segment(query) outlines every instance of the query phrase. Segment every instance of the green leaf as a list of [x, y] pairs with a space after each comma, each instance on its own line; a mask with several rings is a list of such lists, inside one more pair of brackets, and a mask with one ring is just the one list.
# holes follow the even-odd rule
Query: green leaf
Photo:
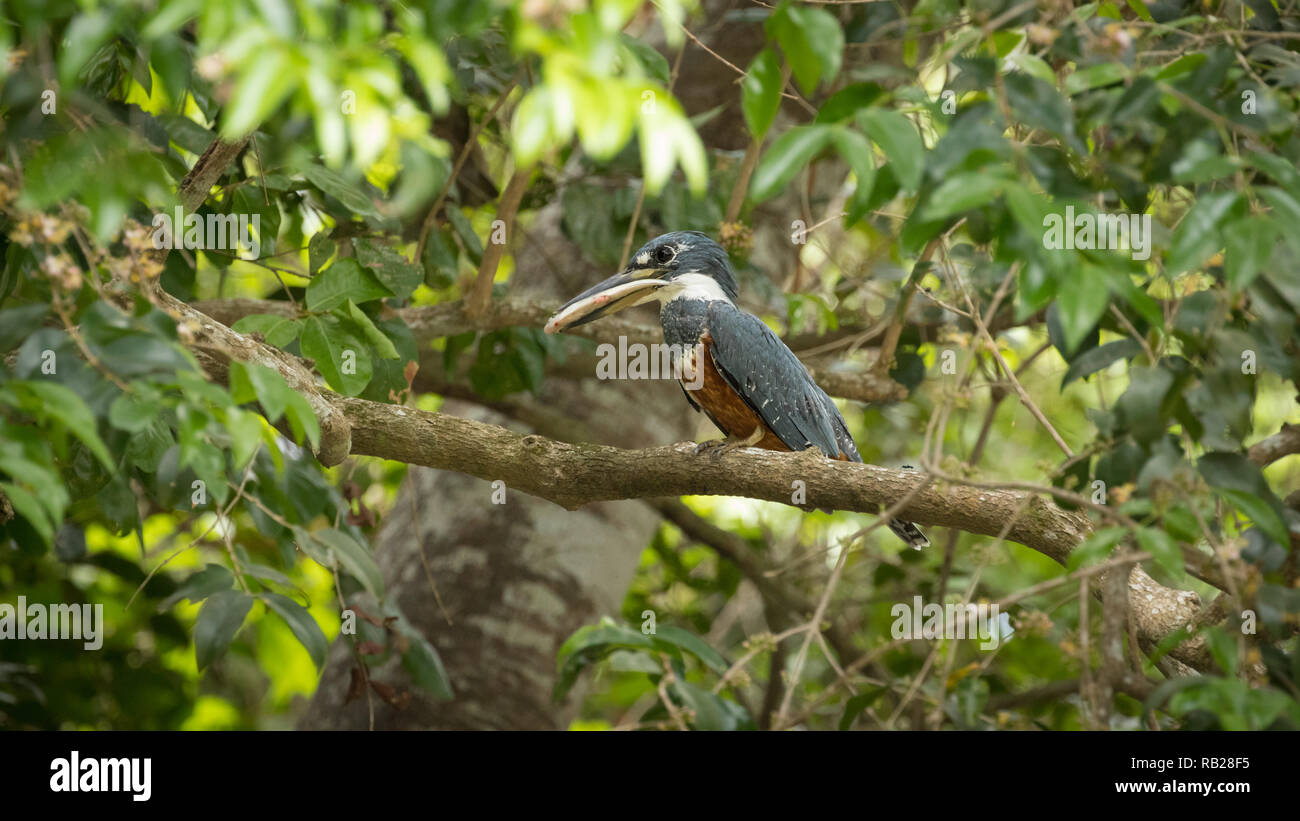
[[858, 716], [887, 691], [885, 687], [872, 687], [866, 691], [850, 698], [845, 705], [845, 711], [839, 723], [839, 730], [844, 731], [850, 730]]
[[175, 604], [185, 598], [196, 604], [214, 593], [233, 588], [235, 576], [224, 566], [209, 563], [202, 569], [192, 574], [169, 596], [157, 605], [160, 613], [172, 608]]
[[393, 292], [380, 281], [372, 270], [364, 267], [354, 258], [340, 259], [313, 279], [306, 289], [307, 309], [314, 311], [328, 311], [343, 304], [350, 299], [358, 304], [371, 300], [394, 296]]
[[1293, 196], [1300, 196], [1300, 170], [1290, 161], [1278, 155], [1261, 152], [1251, 152], [1248, 156], [1252, 165], [1266, 173], [1272, 180], [1291, 192]]
[[1166, 428], [1165, 415], [1162, 410], [1165, 400], [1174, 382], [1174, 374], [1166, 367], [1152, 366], [1148, 367], [1130, 367], [1129, 372], [1129, 386], [1116, 404], [1116, 409], [1136, 440], [1140, 442], [1150, 442], [1163, 434]]
[[1269, 219], [1259, 217], [1246, 216], [1229, 222], [1223, 229], [1225, 244], [1224, 265], [1225, 277], [1230, 288], [1235, 292], [1245, 289], [1254, 279], [1271, 258], [1274, 245], [1280, 232], [1276, 223]]
[[553, 695], [557, 701], [563, 699], [582, 670], [587, 666], [617, 650], [634, 650], [666, 653], [675, 658], [680, 658], [683, 652], [693, 655], [718, 675], [724, 674], [728, 666], [724, 658], [699, 638], [683, 630], [669, 626], [659, 627], [656, 634], [651, 635], [604, 618], [600, 623], [579, 628], [562, 646], [558, 655], [559, 674]]
[[254, 130], [273, 113], [292, 91], [297, 81], [298, 72], [284, 49], [274, 47], [264, 49], [245, 61], [230, 97], [230, 104], [222, 109], [222, 136], [228, 140], [240, 139]]
[[620, 33], [620, 42], [633, 53], [641, 67], [652, 77], [666, 86], [670, 81], [670, 71], [668, 62], [664, 56], [644, 41], [625, 33]]
[[1114, 107], [1107, 118], [1114, 123], [1130, 123], [1146, 119], [1159, 103], [1161, 95], [1160, 87], [1147, 75], [1138, 75], [1124, 92], [1116, 97]]
[[546, 346], [538, 340], [543, 337], [534, 329], [513, 328], [500, 330], [484, 335], [477, 345], [477, 356], [468, 373], [473, 389], [486, 399], [497, 400], [511, 393], [525, 390], [537, 391], [544, 377]]
[[400, 356], [393, 343], [356, 304], [349, 300], [347, 304], [348, 315], [361, 331], [366, 341], [370, 343], [375, 349], [380, 358], [387, 359], [398, 359]]
[[1281, 188], [1265, 186], [1257, 189], [1258, 194], [1261, 199], [1273, 208], [1273, 216], [1283, 228], [1284, 235], [1293, 240], [1300, 231], [1300, 200], [1290, 192]]
[[1201, 457], [1197, 464], [1198, 470], [1212, 488], [1235, 506], [1277, 544], [1285, 546], [1291, 544], [1281, 502], [1274, 494], [1257, 466], [1243, 455], [1229, 452], [1210, 452]]
[[262, 593], [257, 595], [268, 607], [285, 621], [294, 635], [308, 652], [318, 671], [323, 668], [329, 643], [319, 626], [308, 610], [286, 596], [275, 593]]
[[1070, 146], [1080, 153], [1086, 153], [1086, 149], [1076, 136], [1074, 117], [1070, 104], [1054, 85], [1036, 77], [1021, 73], [1013, 73], [1005, 77], [1006, 95], [1014, 116], [1026, 125], [1062, 136]]
[[[423, 280], [423, 272], [420, 266], [409, 261], [400, 253], [392, 247], [369, 238], [357, 238], [354, 242], [357, 258], [362, 267], [369, 269], [380, 283], [394, 296], [401, 299], [408, 297]], [[364, 300], [353, 300], [359, 302]]]
[[418, 75], [427, 98], [434, 111], [440, 115], [446, 112], [449, 102], [448, 86], [452, 80], [451, 71], [442, 52], [428, 39], [419, 35], [416, 31], [408, 29], [406, 35], [396, 39], [395, 45]]
[[867, 108], [884, 94], [884, 89], [876, 82], [862, 82], [848, 85], [836, 92], [818, 110], [814, 122], [830, 124], [853, 118], [859, 111]]
[[813, 124], [793, 128], [780, 135], [763, 155], [752, 177], [749, 192], [751, 202], [760, 203], [780, 193], [809, 162], [830, 143], [832, 132], [829, 126]]
[[240, 318], [231, 326], [233, 330], [245, 334], [256, 332], [261, 334], [268, 344], [283, 348], [297, 338], [301, 330], [301, 323], [299, 319], [272, 314], [251, 314]]
[[126, 449], [126, 457], [130, 464], [148, 473], [156, 473], [163, 456], [174, 443], [170, 428], [159, 418], [145, 430], [131, 436]]
[[832, 133], [832, 138], [837, 151], [842, 159], [852, 168], [856, 180], [855, 189], [849, 201], [845, 222], [846, 226], [854, 224], [866, 214], [870, 206], [870, 201], [876, 173], [874, 156], [869, 141], [860, 134], [843, 127], [837, 127]]
[[367, 218], [378, 220], [380, 215], [371, 199], [334, 171], [313, 163], [303, 163], [296, 168], [307, 180], [327, 195], [331, 196], [352, 213]]
[[[458, 268], [458, 257], [454, 243], [446, 230], [435, 229], [430, 232], [422, 262], [425, 283], [436, 290], [447, 288], [454, 284]], [[565, 186], [566, 193], [575, 186]]]
[[233, 466], [236, 470], [244, 468], [254, 456], [263, 442], [263, 429], [259, 418], [256, 414], [242, 411], [237, 408], [230, 408], [225, 411], [225, 423], [231, 439], [231, 454]]
[[386, 320], [379, 320], [374, 322], [377, 329], [392, 342], [394, 349], [399, 356], [395, 359], [377, 359], [374, 364], [374, 372], [370, 382], [360, 397], [381, 402], [391, 402], [394, 395], [399, 395], [409, 387], [407, 365], [419, 359], [418, 346], [409, 328], [399, 315]]
[[1146, 22], [1154, 22], [1153, 18], [1144, 0], [1126, 0], [1127, 4], [1138, 16], [1142, 20]]
[[107, 9], [98, 9], [73, 17], [68, 25], [57, 50], [59, 82], [65, 87], [71, 88], [77, 86], [77, 76], [83, 67], [108, 40], [114, 31], [114, 15]]
[[1115, 62], [1107, 62], [1093, 65], [1071, 74], [1065, 78], [1064, 86], [1066, 94], [1072, 96], [1084, 91], [1121, 82], [1127, 78], [1128, 70], [1123, 64]]
[[1061, 383], [1061, 389], [1076, 379], [1084, 378], [1107, 367], [1116, 361], [1132, 357], [1142, 352], [1142, 346], [1130, 337], [1110, 342], [1088, 350], [1073, 359]]
[[194, 629], [194, 638], [197, 668], [202, 671], [224, 654], [243, 622], [254, 602], [253, 597], [241, 591], [225, 590], [210, 595], [204, 602], [198, 614]]
[[1054, 212], [1050, 201], [1039, 194], [1032, 192], [1021, 183], [1012, 181], [1004, 184], [1003, 191], [1007, 206], [1021, 231], [1037, 239], [1042, 237], [1046, 217]]
[[314, 451], [319, 446], [320, 434], [319, 421], [307, 400], [298, 393], [290, 391], [288, 395], [285, 410], [285, 417], [289, 422], [296, 441], [302, 444], [304, 437]]
[[1170, 167], [1175, 181], [1186, 185], [1211, 181], [1229, 176], [1237, 172], [1242, 166], [1242, 162], [1237, 157], [1224, 154], [1217, 146], [1206, 140], [1195, 140], [1185, 148], [1182, 156]]
[[1158, 71], [1154, 77], [1158, 80], [1168, 80], [1196, 70], [1207, 61], [1207, 54], [1198, 52], [1184, 55], [1176, 59]]
[[938, 221], [982, 206], [992, 202], [1000, 195], [1007, 180], [1000, 174], [977, 171], [959, 174], [946, 179], [929, 194], [918, 218], [924, 221]]
[[858, 122], [875, 143], [879, 146], [891, 165], [902, 190], [913, 193], [919, 186], [923, 170], [924, 146], [918, 133], [910, 120], [898, 112], [888, 109], [868, 108], [859, 113]]
[[644, 183], [649, 194], [658, 195], [672, 176], [675, 165], [679, 164], [694, 196], [702, 198], [708, 186], [708, 160], [700, 137], [676, 100], [661, 91], [666, 97], [653, 112], [643, 107], [638, 114], [637, 125], [639, 132], [640, 154]]
[[1161, 306], [1146, 291], [1134, 284], [1130, 276], [1116, 276], [1108, 278], [1109, 283], [1125, 301], [1132, 308], [1151, 326], [1160, 327], [1164, 325], [1164, 319]]
[[766, 25], [768, 33], [777, 40], [791, 67], [794, 77], [805, 94], [813, 94], [820, 82], [831, 83], [839, 72], [845, 43], [844, 33], [834, 15], [820, 7], [798, 6], [786, 3], [770, 16]]
[[55, 532], [54, 525], [60, 523], [51, 519], [45, 508], [36, 497], [22, 487], [10, 482], [0, 482], [0, 489], [9, 500], [15, 512], [26, 520], [48, 546], [52, 544]]
[[1223, 629], [1216, 626], [1207, 628], [1204, 632], [1210, 652], [1216, 663], [1225, 674], [1230, 677], [1236, 676], [1238, 668], [1238, 645], [1236, 639]]
[[334, 255], [338, 245], [332, 240], [325, 229], [313, 234], [309, 241], [308, 246], [309, 272], [316, 276], [322, 268]]
[[64, 510], [69, 500], [67, 489], [55, 465], [42, 459], [39, 463], [23, 457], [18, 447], [10, 446], [0, 450], [0, 473], [5, 473], [19, 481], [33, 493], [36, 500], [48, 515], [51, 523], [58, 524], [62, 519]]
[[120, 376], [131, 378], [154, 374], [172, 374], [191, 369], [190, 359], [177, 345], [156, 335], [141, 333], [130, 333], [119, 337], [103, 345], [96, 352], [104, 363], [111, 363], [113, 371]]
[[769, 49], [763, 49], [752, 62], [742, 82], [742, 111], [746, 122], [754, 137], [761, 140], [767, 133], [779, 109], [782, 89], [780, 68], [775, 54]]
[[1072, 572], [1082, 566], [1093, 564], [1105, 558], [1110, 552], [1114, 545], [1123, 539], [1127, 532], [1124, 527], [1106, 527], [1095, 531], [1071, 552], [1066, 565], [1067, 572]]
[[[1153, 689], [1144, 702], [1144, 713], [1149, 714], [1155, 709], [1163, 705], [1169, 697], [1185, 690], [1203, 687], [1205, 682], [1204, 677], [1197, 675], [1176, 677], [1162, 682]], [[1184, 641], [1189, 637], [1185, 628], [1181, 627], [1160, 642], [1157, 650], [1159, 657], [1163, 657], [1172, 647]], [[1153, 664], [1155, 658], [1153, 653]]]
[[158, 117], [171, 141], [192, 154], [201, 155], [216, 137], [215, 133], [187, 117], [177, 114], [168, 114], [164, 113]]
[[151, 401], [134, 394], [123, 393], [114, 400], [109, 411], [109, 422], [114, 427], [132, 433], [137, 433], [149, 427], [157, 416], [160, 409], [156, 400]]
[[1143, 527], [1135, 530], [1135, 537], [1139, 547], [1143, 550], [1152, 554], [1155, 561], [1164, 569], [1176, 577], [1180, 577], [1185, 571], [1183, 555], [1180, 546], [1163, 530]]
[[659, 642], [665, 642], [681, 649], [693, 655], [719, 675], [724, 674], [729, 666], [725, 658], [700, 638], [682, 629], [670, 625], [658, 627], [652, 638]]
[[1057, 285], [1056, 315], [1059, 319], [1066, 347], [1066, 352], [1073, 352], [1099, 321], [1109, 302], [1106, 279], [1102, 271], [1090, 266], [1085, 266], [1077, 275], [1060, 278]]
[[409, 642], [407, 650], [402, 654], [402, 664], [415, 683], [437, 700], [444, 701], [452, 699], [454, 695], [447, 672], [437, 651], [427, 639], [403, 618], [399, 618], [394, 625]]
[[742, 707], [707, 690], [686, 681], [676, 680], [670, 686], [670, 691], [693, 715], [692, 726], [698, 730], [709, 731], [733, 731], [753, 728], [752, 720]]
[[660, 662], [647, 653], [638, 651], [624, 650], [617, 650], [609, 654], [608, 663], [609, 669], [619, 672], [641, 673], [656, 676], [662, 674], [662, 667]]
[[948, 709], [949, 714], [953, 715], [959, 728], [973, 728], [979, 725], [978, 717], [983, 712], [989, 697], [989, 682], [981, 676], [963, 678], [957, 685], [949, 702]]
[[253, 562], [243, 561], [240, 566], [241, 573], [264, 583], [279, 584], [286, 588], [301, 591], [297, 584], [283, 572], [263, 564]]
[[1056, 80], [1055, 73], [1045, 60], [1026, 52], [1017, 54], [1012, 55], [1006, 59], [1025, 73], [1051, 84], [1055, 84]]
[[76, 393], [63, 385], [51, 382], [30, 381], [22, 383], [23, 388], [40, 401], [39, 409], [46, 417], [55, 419], [63, 425], [69, 433], [78, 438], [109, 472], [115, 469], [113, 460], [106, 446], [98, 434], [96, 420], [90, 409]]
[[[567, 100], [557, 104], [557, 94], [545, 84], [537, 84], [524, 94], [515, 108], [510, 127], [513, 153], [516, 163], [521, 167], [528, 167], [536, 163], [544, 153], [571, 138], [573, 129], [572, 118], [557, 124], [554, 119], [554, 111], [567, 109]], [[455, 208], [447, 208], [448, 216]]]
[[346, 532], [331, 528], [317, 531], [310, 534], [310, 538], [327, 550], [348, 573], [361, 582], [365, 589], [377, 598], [383, 598], [384, 586], [381, 573], [368, 548]]
[[[40, 328], [50, 309], [47, 304], [31, 304], [0, 310], [0, 352], [8, 352], [22, 344], [29, 336]], [[0, 287], [0, 300], [3, 300], [3, 289]], [[3, 274], [0, 272], [0, 282], [3, 282]]]
[[1224, 243], [1218, 224], [1239, 199], [1239, 194], [1231, 191], [1223, 191], [1202, 195], [1180, 222], [1173, 235], [1166, 263], [1166, 274], [1170, 276], [1178, 275], [1198, 266]]
[[472, 224], [460, 207], [447, 207], [444, 213], [460, 240], [467, 254], [476, 266], [481, 263], [484, 251], [481, 240], [475, 231]]
[[573, 685], [582, 669], [616, 649], [629, 649], [654, 650], [656, 645], [651, 637], [624, 625], [619, 625], [605, 617], [598, 625], [586, 625], [580, 628], [564, 642], [557, 655], [559, 673], [552, 697], [558, 702], [563, 699]]
[[367, 347], [341, 325], [337, 318], [330, 316], [320, 317], [314, 316], [306, 319], [300, 341], [303, 355], [314, 360], [316, 368], [333, 388], [348, 396], [356, 396], [364, 390], [373, 373], [373, 364]]
[[250, 363], [232, 362], [230, 370], [230, 390], [235, 402], [242, 404], [253, 401], [258, 401], [268, 421], [274, 423], [283, 415], [292, 397], [297, 395], [287, 384], [279, 372], [264, 366]]

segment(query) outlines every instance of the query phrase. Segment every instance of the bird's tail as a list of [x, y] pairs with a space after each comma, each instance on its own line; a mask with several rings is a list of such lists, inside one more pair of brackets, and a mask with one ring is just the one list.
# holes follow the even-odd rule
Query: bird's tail
[[920, 549], [929, 545], [930, 541], [925, 535], [915, 524], [894, 518], [890, 520], [888, 524], [891, 530], [901, 539], [915, 549]]

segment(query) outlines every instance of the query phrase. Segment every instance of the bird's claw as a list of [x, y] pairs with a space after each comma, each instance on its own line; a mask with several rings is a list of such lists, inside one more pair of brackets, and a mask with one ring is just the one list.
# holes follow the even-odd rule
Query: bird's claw
[[716, 439], [698, 443], [695, 448], [695, 455], [702, 455], [706, 453], [714, 460], [720, 459], [722, 455], [738, 447], [738, 443], [733, 442], [727, 439]]

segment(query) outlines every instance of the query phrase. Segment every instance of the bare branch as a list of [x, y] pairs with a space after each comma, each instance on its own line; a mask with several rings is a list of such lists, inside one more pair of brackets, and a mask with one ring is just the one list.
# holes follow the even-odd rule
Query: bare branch
[[1300, 452], [1300, 425], [1296, 424], [1284, 423], [1279, 432], [1257, 443], [1249, 448], [1247, 456], [1250, 460], [1261, 467], [1266, 466], [1286, 456]]
[[[467, 311], [472, 316], [481, 316], [490, 302], [493, 285], [500, 261], [505, 252], [505, 245], [494, 241], [494, 237], [489, 237], [489, 242], [484, 253], [467, 302]], [[518, 169], [511, 177], [501, 197], [497, 212], [497, 218], [504, 222], [506, 232], [513, 232], [517, 211], [530, 178], [529, 169]]]

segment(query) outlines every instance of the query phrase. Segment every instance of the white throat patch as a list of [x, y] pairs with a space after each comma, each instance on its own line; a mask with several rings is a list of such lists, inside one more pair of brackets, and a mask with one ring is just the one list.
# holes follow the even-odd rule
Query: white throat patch
[[657, 290], [654, 295], [662, 304], [678, 299], [692, 299], [708, 301], [724, 301], [729, 302], [733, 301], [713, 278], [697, 272], [688, 272], [675, 277], [665, 286]]

